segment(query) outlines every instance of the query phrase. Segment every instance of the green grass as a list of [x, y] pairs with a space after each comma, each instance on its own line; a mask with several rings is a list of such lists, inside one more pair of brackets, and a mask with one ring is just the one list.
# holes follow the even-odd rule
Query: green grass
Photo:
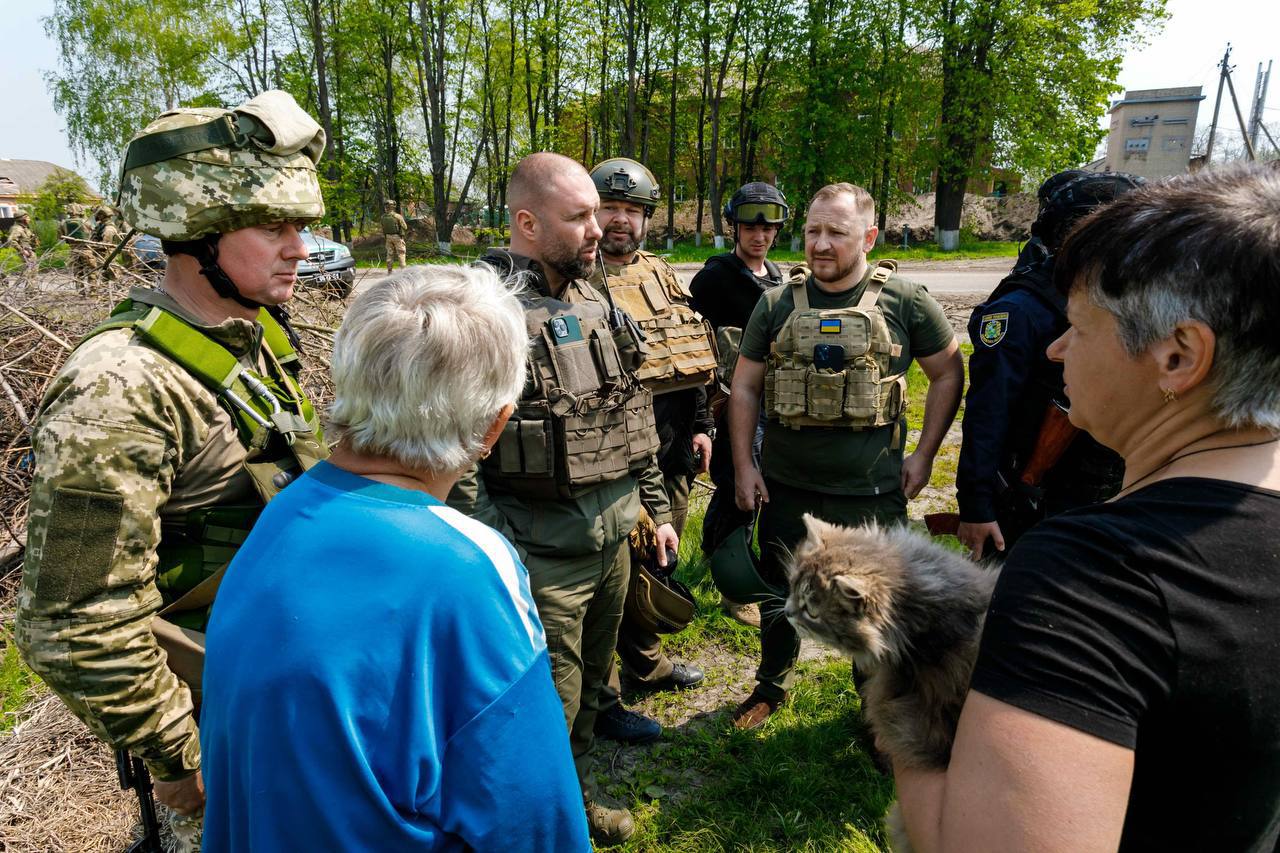
[[38, 681], [37, 677], [30, 671], [22, 660], [13, 641], [11, 626], [7, 624], [0, 624], [0, 732], [8, 731], [14, 725], [16, 718], [13, 713], [24, 705]]
[[[906, 249], [895, 246], [876, 247], [867, 257], [873, 261], [886, 258], [900, 260], [968, 260], [986, 258], [1016, 257], [1020, 246], [1018, 242], [988, 241], [962, 241], [959, 249], [953, 252], [943, 252], [933, 243], [918, 243]], [[440, 255], [431, 243], [413, 241], [407, 245], [407, 257], [410, 264], [433, 263], [451, 263], [471, 260], [483, 254], [487, 247], [469, 246], [454, 246], [451, 255]], [[724, 249], [716, 249], [711, 241], [695, 247], [691, 241], [676, 242], [673, 250], [668, 251], [661, 242], [648, 248], [673, 263], [703, 263], [710, 257], [731, 249], [731, 243]], [[377, 268], [385, 266], [382, 244], [358, 247], [353, 253], [360, 268]], [[769, 257], [778, 263], [796, 263], [804, 260], [804, 251], [794, 252], [781, 245], [770, 252]]]
[[[877, 772], [863, 748], [868, 739], [848, 661], [825, 661], [800, 663], [789, 702], [757, 733], [733, 730], [727, 715], [695, 720], [666, 730], [661, 741], [645, 751], [624, 782], [605, 787], [605, 794], [631, 809], [637, 825], [636, 835], [622, 848], [629, 851], [684, 853], [688, 851], [879, 851], [886, 849], [881, 818], [893, 798], [893, 782]], [[742, 655], [742, 665], [750, 668], [759, 657], [758, 632], [730, 620], [718, 608], [719, 597], [699, 548], [704, 501], [695, 503], [681, 541], [681, 560], [677, 575], [693, 589], [699, 614], [686, 630], [664, 638], [664, 651], [678, 659], [697, 662], [725, 649]], [[655, 694], [647, 710], [658, 713], [683, 701], [680, 693]]]

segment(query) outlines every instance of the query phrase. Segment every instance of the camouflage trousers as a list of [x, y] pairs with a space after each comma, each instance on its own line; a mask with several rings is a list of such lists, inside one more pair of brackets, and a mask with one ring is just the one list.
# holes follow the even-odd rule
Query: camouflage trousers
[[403, 269], [406, 265], [406, 244], [404, 238], [399, 235], [386, 235], [384, 239], [384, 245], [386, 256], [386, 262], [388, 273], [392, 270], [393, 258], [398, 266]]
[[203, 816], [185, 816], [168, 809], [168, 827], [173, 837], [174, 844], [173, 849], [174, 853], [200, 853], [202, 844]]

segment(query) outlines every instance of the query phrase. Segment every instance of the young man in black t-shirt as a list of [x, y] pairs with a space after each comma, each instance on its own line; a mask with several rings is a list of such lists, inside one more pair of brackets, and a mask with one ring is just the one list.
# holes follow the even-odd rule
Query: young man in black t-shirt
[[[774, 186], [756, 181], [738, 188], [722, 212], [733, 228], [734, 251], [710, 257], [692, 281], [690, 305], [710, 323], [716, 335], [721, 367], [719, 405], [715, 407], [716, 429], [709, 475], [716, 488], [704, 517], [701, 548], [708, 557], [733, 530], [753, 523], [753, 515], [738, 510], [734, 501], [735, 482], [725, 403], [732, 367], [736, 363], [742, 331], [764, 291], [783, 282], [781, 269], [767, 257], [789, 213], [784, 195]], [[724, 608], [735, 619], [751, 626], [759, 626], [759, 613], [755, 605], [740, 605], [725, 598]], [[762, 443], [762, 421], [753, 444], [757, 457]]]

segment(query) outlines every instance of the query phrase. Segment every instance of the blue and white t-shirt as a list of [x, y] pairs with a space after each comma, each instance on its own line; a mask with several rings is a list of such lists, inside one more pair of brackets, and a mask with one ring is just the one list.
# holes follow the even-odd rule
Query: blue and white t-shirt
[[381, 484], [322, 462], [287, 488], [266, 509], [221, 582], [207, 637], [201, 734], [206, 791], [204, 850], [444, 850], [573, 851], [590, 849], [582, 801], [560, 702], [553, 684], [546, 644], [525, 571], [505, 538], [423, 493]]

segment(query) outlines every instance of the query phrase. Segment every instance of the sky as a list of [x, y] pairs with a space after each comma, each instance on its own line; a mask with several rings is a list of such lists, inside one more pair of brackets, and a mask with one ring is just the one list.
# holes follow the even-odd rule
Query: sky
[[[1169, 18], [1162, 31], [1149, 37], [1147, 45], [1133, 50], [1125, 58], [1116, 97], [1125, 90], [1200, 85], [1206, 96], [1199, 113], [1200, 127], [1209, 126], [1218, 82], [1218, 64], [1229, 41], [1232, 45], [1233, 81], [1247, 122], [1259, 62], [1275, 59], [1264, 119], [1273, 128], [1280, 125], [1280, 40], [1280, 3], [1275, 0], [1168, 0]], [[0, 158], [48, 160], [92, 176], [97, 171], [93, 164], [76, 161], [42, 74], [57, 67], [58, 47], [44, 32], [41, 19], [52, 12], [53, 0], [0, 0], [4, 50], [0, 73]], [[1218, 131], [1237, 141], [1239, 134], [1229, 98], [1225, 95]]]

